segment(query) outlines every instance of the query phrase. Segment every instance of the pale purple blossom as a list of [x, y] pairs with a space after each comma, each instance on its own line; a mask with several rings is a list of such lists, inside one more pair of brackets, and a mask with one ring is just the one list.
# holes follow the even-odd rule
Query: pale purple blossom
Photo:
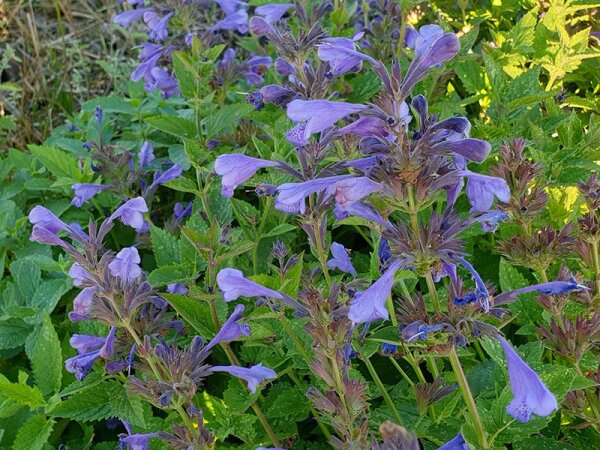
[[170, 168], [163, 172], [158, 172], [158, 171], [154, 173], [154, 180], [147, 190], [151, 191], [160, 185], [166, 183], [182, 176], [183, 170], [181, 164], [173, 164]]
[[338, 76], [347, 73], [359, 72], [362, 67], [362, 61], [369, 58], [367, 56], [356, 51], [355, 42], [361, 38], [364, 33], [360, 33], [351, 39], [338, 37], [325, 38], [318, 47], [318, 56], [321, 61], [328, 62], [332, 70], [333, 75]]
[[256, 7], [255, 12], [257, 14], [264, 17], [264, 19], [267, 23], [272, 24], [276, 22], [283, 17], [288, 10], [294, 6], [290, 3], [283, 3], [281, 4], [268, 4]]
[[85, 269], [78, 263], [74, 263], [71, 267], [68, 273], [72, 279], [74, 285], [78, 287], [83, 285], [85, 283], [93, 283], [94, 281], [92, 277], [89, 272]]
[[569, 281], [555, 281], [537, 284], [518, 289], [500, 294], [494, 298], [494, 304], [497, 305], [509, 303], [515, 300], [518, 295], [530, 292], [538, 292], [545, 295], [564, 295], [573, 292], [577, 292], [585, 290], [592, 290], [588, 287], [579, 283], [572, 275]]
[[142, 273], [141, 267], [139, 265], [141, 261], [138, 251], [136, 247], [126, 247], [121, 250], [109, 264], [108, 267], [112, 275], [121, 279], [126, 283], [134, 280], [140, 277]]
[[206, 351], [223, 342], [229, 342], [234, 341], [244, 336], [250, 336], [251, 332], [250, 327], [245, 323], [238, 323], [243, 317], [244, 305], [240, 304], [235, 307], [235, 308], [232, 314], [222, 326], [221, 328], [214, 338], [206, 345], [205, 349]]
[[348, 313], [348, 318], [355, 323], [369, 323], [380, 319], [387, 320], [389, 317], [389, 313], [386, 307], [386, 302], [389, 295], [391, 295], [391, 290], [394, 283], [394, 277], [396, 273], [405, 262], [402, 260], [395, 260], [378, 280], [363, 292], [357, 293], [350, 303], [350, 307]]
[[78, 381], [81, 381], [87, 376], [95, 362], [99, 357], [100, 350], [97, 350], [86, 353], [70, 358], [65, 361], [65, 367], [68, 372], [73, 373]]
[[357, 113], [367, 108], [363, 105], [341, 102], [336, 102], [325, 100], [303, 100], [297, 99], [290, 102], [287, 106], [287, 114], [289, 119], [296, 123], [295, 127], [286, 133], [286, 139], [291, 143], [300, 146], [305, 145], [312, 134], [322, 132], [331, 127], [338, 121], [351, 114]]
[[172, 283], [167, 285], [167, 292], [170, 293], [180, 295], [184, 295], [188, 293], [189, 289], [185, 284], [181, 283]]
[[286, 183], [278, 187], [278, 195], [275, 204], [275, 208], [280, 211], [288, 213], [298, 213], [303, 214], [306, 209], [305, 199], [309, 195], [329, 189], [335, 189], [335, 183], [353, 177], [350, 175], [340, 175], [336, 176], [319, 178], [299, 183]]
[[244, 277], [243, 273], [236, 269], [226, 268], [219, 271], [217, 275], [217, 283], [222, 292], [226, 302], [238, 299], [240, 296], [249, 297], [258, 297], [262, 296], [275, 298], [280, 300], [284, 299], [284, 295], [277, 291], [265, 287]]
[[74, 191], [75, 197], [72, 199], [71, 204], [76, 207], [80, 207], [99, 192], [108, 189], [108, 186], [95, 184], [84, 183], [82, 184], [74, 184], [71, 186]]
[[464, 439], [460, 431], [456, 436], [441, 446], [436, 450], [470, 450], [469, 446]]
[[247, 382], [248, 389], [253, 393], [255, 393], [257, 388], [263, 380], [268, 380], [275, 379], [277, 376], [276, 372], [269, 368], [262, 366], [262, 363], [248, 368], [236, 366], [213, 366], [210, 371], [217, 372], [226, 372]]
[[168, 34], [167, 24], [170, 19], [175, 13], [170, 13], [164, 16], [160, 16], [160, 15], [153, 11], [149, 11], [144, 14], [144, 21], [147, 25], [149, 29], [148, 34], [149, 39], [154, 40], [159, 42], [164, 40], [167, 38]]
[[333, 258], [327, 261], [327, 266], [332, 269], [337, 269], [355, 276], [357, 275], [357, 272], [353, 265], [348, 253], [344, 246], [338, 243], [333, 242], [331, 246], [331, 253]]
[[96, 292], [100, 289], [96, 286], [83, 288], [73, 301], [73, 311], [69, 312], [69, 319], [74, 322], [91, 318], [91, 308]]
[[214, 165], [214, 169], [217, 174], [222, 176], [222, 187], [221, 191], [222, 195], [229, 198], [232, 197], [235, 189], [254, 175], [260, 168], [271, 167], [276, 166], [275, 162], [252, 157], [240, 154], [220, 155], [216, 160]]
[[108, 219], [111, 222], [117, 218], [120, 218], [125, 225], [128, 225], [137, 230], [142, 230], [146, 224], [142, 213], [148, 212], [148, 208], [143, 197], [137, 197], [127, 201], [116, 210]]
[[508, 202], [510, 199], [510, 189], [505, 180], [500, 178], [471, 172], [467, 170], [463, 170], [458, 173], [467, 178], [466, 194], [472, 207], [470, 212], [485, 212], [491, 209], [495, 196], [502, 202]]
[[557, 401], [554, 395], [548, 389], [536, 372], [531, 369], [508, 342], [499, 335], [497, 338], [502, 346], [505, 353], [510, 384], [513, 395], [512, 399], [506, 410], [511, 416], [520, 422], [528, 422], [533, 414], [544, 417], [548, 416], [558, 409]]
[[117, 24], [124, 28], [128, 28], [132, 23], [142, 18], [145, 13], [155, 11], [151, 8], [140, 8], [121, 12], [113, 17], [113, 23]]
[[155, 159], [154, 150], [152, 145], [149, 141], [145, 141], [142, 145], [138, 154], [138, 158], [139, 166], [142, 167], [148, 166]]

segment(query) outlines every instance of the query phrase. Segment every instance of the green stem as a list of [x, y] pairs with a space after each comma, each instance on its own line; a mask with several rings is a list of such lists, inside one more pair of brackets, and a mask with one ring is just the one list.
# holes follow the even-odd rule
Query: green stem
[[393, 357], [389, 357], [390, 360], [396, 369], [401, 375], [406, 382], [412, 387], [414, 387], [414, 383], [402, 368], [399, 364]]
[[376, 384], [386, 403], [390, 409], [398, 425], [402, 425], [403, 423], [398, 411], [395, 406], [390, 396], [378, 375], [368, 357], [363, 359], [363, 360], [371, 376]]
[[428, 272], [425, 277], [428, 288], [432, 302], [435, 313], [440, 313], [441, 311], [439, 298], [431, 272]]
[[421, 369], [418, 363], [404, 342], [402, 346], [405, 353], [404, 357], [413, 369], [418, 378], [420, 383], [425, 383], [427, 382]]
[[599, 253], [598, 242], [594, 240], [591, 245], [592, 245], [592, 253], [595, 272], [596, 297], [600, 296], [600, 262]]
[[485, 431], [482, 424], [480, 416], [470, 389], [464, 372], [458, 356], [454, 347], [452, 347], [449, 357], [451, 365], [455, 374], [457, 377], [459, 386], [469, 412], [481, 447], [485, 449], [489, 448]]
[[272, 197], [267, 197], [266, 204], [263, 211], [257, 232], [255, 238], [255, 245], [252, 253], [253, 269], [254, 275], [258, 274], [258, 250], [262, 235], [266, 222], [267, 217], [270, 212], [272, 203]]
[[389, 295], [386, 302], [387, 308], [389, 312], [391, 322], [394, 327], [397, 327], [398, 325], [397, 319], [395, 313], [392, 297], [392, 295]]
[[[256, 402], [254, 402], [250, 405], [266, 433], [275, 447], [281, 447], [280, 441], [274, 433], [264, 414]], [[213, 324], [216, 332], [222, 327], [217, 313], [214, 297], [209, 302]], [[231, 364], [234, 365], [239, 366], [239, 362], [233, 351], [228, 343], [221, 343], [221, 346], [224, 350]], [[214, 271], [209, 261], [207, 278], [209, 286], [212, 286], [214, 277], [213, 276]], [[247, 387], [241, 379], [238, 380], [245, 390]]]
[[[331, 438], [331, 434], [327, 428], [319, 419], [319, 414], [311, 404], [310, 409], [311, 413], [315, 420], [316, 420], [317, 424], [324, 435], [328, 440]], [[300, 381], [297, 377], [292, 368], [286, 373], [290, 378], [298, 387], [302, 389], [303, 387]]]
[[286, 318], [280, 315], [280, 322], [292, 341], [296, 349], [301, 355], [305, 361], [309, 369], [311, 365], [311, 359], [304, 347], [290, 326]]
[[316, 245], [320, 263], [329, 288], [332, 286], [332, 282], [327, 265], [327, 254], [324, 249], [322, 245], [322, 237], [320, 231], [320, 227], [318, 221], [313, 224], [313, 228], [315, 236]]

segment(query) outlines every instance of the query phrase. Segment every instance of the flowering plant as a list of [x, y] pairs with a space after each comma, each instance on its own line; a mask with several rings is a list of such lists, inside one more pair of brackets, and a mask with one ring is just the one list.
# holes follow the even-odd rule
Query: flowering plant
[[[598, 183], [592, 150], [564, 216], [556, 192], [564, 186], [537, 157], [544, 133], [533, 125], [524, 138], [498, 132], [500, 104], [480, 104], [480, 115], [457, 105], [472, 86], [466, 67], [473, 67], [478, 33], [412, 18], [409, 5], [381, 0], [369, 2], [302, 2], [275, 4], [198, 0], [145, 2], [128, 0], [114, 21], [116, 27], [144, 30], [130, 99], [104, 98], [84, 106], [82, 114], [41, 147], [30, 149], [53, 181], [29, 183], [54, 188], [69, 200], [27, 202], [31, 244], [40, 253], [9, 265], [16, 282], [7, 285], [1, 348], [18, 352], [22, 346], [31, 363], [34, 385], [25, 373], [0, 378], [0, 397], [8, 419], [24, 423], [14, 438], [14, 448], [42, 448], [48, 438], [79, 449], [109, 439], [129, 449], [295, 448], [396, 449], [538, 448], [558, 439], [568, 448], [599, 439], [598, 353], [600, 325], [596, 312], [600, 290]], [[559, 108], [550, 96], [539, 94], [509, 107], [514, 115]], [[484, 49], [482, 57], [491, 78], [504, 76], [489, 69], [499, 62]], [[593, 116], [579, 147], [598, 133]], [[71, 420], [80, 424], [84, 437], [60, 431], [72, 427]], [[547, 67], [549, 92], [558, 79]]]

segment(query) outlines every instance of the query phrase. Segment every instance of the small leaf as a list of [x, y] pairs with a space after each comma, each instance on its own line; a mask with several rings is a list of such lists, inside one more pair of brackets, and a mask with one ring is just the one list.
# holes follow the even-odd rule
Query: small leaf
[[47, 442], [48, 439], [52, 433], [55, 422], [52, 418], [48, 419], [42, 415], [35, 415], [30, 417], [19, 430], [12, 447], [13, 450], [41, 450]]

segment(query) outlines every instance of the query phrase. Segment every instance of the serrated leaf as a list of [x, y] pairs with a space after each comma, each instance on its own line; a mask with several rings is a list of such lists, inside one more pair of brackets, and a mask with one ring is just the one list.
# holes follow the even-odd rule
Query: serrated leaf
[[181, 295], [164, 293], [163, 295], [168, 302], [183, 319], [195, 329], [197, 333], [204, 337], [214, 336], [215, 332], [212, 322], [210, 308], [208, 304], [199, 300]]
[[18, 347], [24, 344], [32, 328], [31, 326], [19, 319], [14, 319], [10, 318], [2, 321], [0, 321], [0, 350], [5, 349], [10, 349]]
[[59, 391], [61, 386], [62, 372], [63, 363], [61, 346], [58, 336], [48, 315], [44, 314], [41, 323], [28, 339], [27, 352], [32, 365], [33, 374], [36, 384], [46, 396]]
[[174, 190], [182, 192], [186, 192], [196, 194], [198, 193], [198, 189], [195, 183], [191, 179], [184, 177], [180, 177], [168, 182], [163, 185]]
[[66, 418], [82, 421], [88, 421], [106, 419], [114, 415], [112, 412], [112, 406], [110, 396], [110, 392], [115, 389], [114, 385], [119, 383], [105, 381], [91, 386], [76, 392], [67, 399], [60, 403], [47, 413], [52, 416]]
[[45, 406], [46, 403], [39, 388], [26, 385], [27, 384], [12, 383], [4, 378], [3, 380], [0, 380], [0, 395], [1, 395], [9, 399], [22, 405], [28, 406], [32, 410]]
[[195, 274], [191, 274], [187, 269], [187, 267], [176, 264], [166, 265], [158, 268], [151, 272], [148, 277], [148, 281], [154, 286], [158, 287], [177, 282], [187, 282], [192, 281], [196, 278]]
[[28, 148], [35, 157], [57, 178], [67, 178], [76, 181], [83, 181], [86, 177], [79, 171], [77, 161], [73, 156], [63, 151], [53, 147], [36, 145], [29, 145]]
[[43, 448], [51, 434], [55, 423], [54, 419], [48, 419], [42, 415], [34, 415], [27, 420], [19, 430], [13, 444], [13, 450], [40, 450]]
[[281, 235], [286, 233], [289, 232], [297, 230], [297, 226], [296, 225], [284, 223], [276, 226], [273, 228], [268, 232], [263, 235], [263, 237], [273, 237]]
[[197, 137], [197, 131], [196, 126], [192, 121], [182, 117], [176, 116], [170, 116], [164, 115], [160, 116], [152, 116], [145, 119], [152, 127], [178, 137], [191, 139]]
[[179, 262], [179, 246], [177, 238], [168, 232], [162, 229], [152, 225], [151, 230], [151, 239], [157, 266], [173, 265]]
[[10, 269], [17, 286], [25, 298], [32, 298], [41, 280], [41, 269], [33, 262], [26, 259], [15, 260], [10, 266]]
[[146, 427], [146, 423], [144, 417], [143, 405], [141, 399], [128, 393], [123, 384], [113, 383], [111, 387], [109, 388], [108, 393], [113, 414], [120, 419], [130, 422], [134, 426]]

